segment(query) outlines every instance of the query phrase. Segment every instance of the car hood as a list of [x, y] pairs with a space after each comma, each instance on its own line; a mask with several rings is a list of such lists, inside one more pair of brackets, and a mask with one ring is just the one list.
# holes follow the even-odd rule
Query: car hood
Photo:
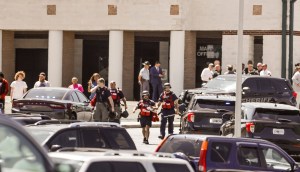
[[198, 94], [196, 93], [201, 94], [235, 94], [235, 90], [227, 90], [211, 88], [203, 87], [201, 88], [192, 89], [188, 90], [190, 93]]

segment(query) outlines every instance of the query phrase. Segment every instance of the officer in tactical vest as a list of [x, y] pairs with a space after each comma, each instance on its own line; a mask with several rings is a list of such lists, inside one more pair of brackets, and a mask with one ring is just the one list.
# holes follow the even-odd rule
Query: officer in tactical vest
[[111, 119], [113, 123], [114, 122], [120, 123], [121, 113], [122, 115], [121, 100], [122, 100], [124, 104], [125, 108], [126, 111], [127, 107], [126, 99], [121, 89], [117, 88], [116, 87], [116, 83], [115, 81], [111, 81], [110, 84], [110, 89], [109, 89], [111, 94], [112, 100], [113, 98], [115, 113], [116, 113], [116, 117], [115, 119]]

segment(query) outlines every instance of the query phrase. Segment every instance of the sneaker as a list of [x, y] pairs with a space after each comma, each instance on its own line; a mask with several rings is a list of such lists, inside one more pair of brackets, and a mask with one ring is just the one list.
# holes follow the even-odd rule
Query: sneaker
[[145, 137], [143, 140], [143, 143], [146, 143], [147, 139]]
[[159, 137], [162, 141], [164, 138], [164, 136], [158, 136], [158, 139]]
[[146, 144], [149, 144], [148, 140], [147, 140], [143, 142]]

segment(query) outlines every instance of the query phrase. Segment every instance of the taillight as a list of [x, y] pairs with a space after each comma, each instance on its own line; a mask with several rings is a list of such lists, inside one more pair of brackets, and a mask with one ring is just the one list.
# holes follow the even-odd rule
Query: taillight
[[297, 98], [297, 92], [294, 91], [292, 94], [295, 99]]
[[165, 137], [158, 146], [155, 151], [156, 152], [160, 151], [159, 150], [168, 138], [169, 137]]
[[207, 168], [206, 163], [206, 157], [208, 145], [208, 141], [203, 141], [202, 144], [200, 152], [200, 158], [198, 163], [198, 167], [199, 171], [201, 171], [206, 172]]
[[54, 104], [53, 104], [48, 105], [52, 108], [57, 109], [65, 109], [65, 106], [64, 105]]
[[255, 127], [254, 123], [246, 123], [246, 131], [249, 133], [254, 133]]
[[191, 112], [187, 114], [187, 121], [190, 122], [194, 122], [194, 113], [191, 113]]

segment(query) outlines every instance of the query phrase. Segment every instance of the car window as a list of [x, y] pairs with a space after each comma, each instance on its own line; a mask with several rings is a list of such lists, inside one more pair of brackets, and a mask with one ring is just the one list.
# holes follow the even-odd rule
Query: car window
[[243, 87], [248, 87], [250, 92], [257, 92], [258, 88], [257, 87], [257, 83], [255, 79], [254, 79], [248, 78], [250, 79], [247, 79], [243, 82], [242, 87], [245, 88]]
[[100, 132], [99, 134], [98, 128], [91, 129], [87, 128], [85, 128], [81, 130], [83, 141], [84, 147], [99, 148], [105, 148], [109, 147], [109, 146], [101, 136], [100, 138]]
[[37, 127], [26, 127], [26, 131], [28, 131], [33, 138], [37, 141], [38, 141], [38, 143], [42, 144], [47, 138], [53, 134], [53, 131], [51, 129], [47, 130], [49, 129], [44, 129]]
[[78, 147], [79, 145], [79, 141], [77, 131], [76, 129], [70, 129], [68, 130], [63, 130], [63, 131], [59, 133], [54, 135], [53, 138], [48, 145], [48, 146], [50, 149], [52, 145], [60, 145], [62, 147]]
[[276, 169], [277, 170], [282, 170], [287, 171], [291, 169], [291, 166], [283, 155], [276, 150], [276, 149], [268, 147], [264, 147], [263, 149], [262, 147], [262, 153], [263, 151], [264, 158], [267, 164], [267, 168], [272, 170]]
[[[146, 171], [144, 167], [141, 163], [137, 162], [119, 162], [115, 161], [113, 162], [94, 162], [88, 167], [87, 172], [93, 172], [97, 171], [106, 172], [146, 172]], [[99, 170], [100, 169], [102, 170]]]
[[259, 91], [261, 92], [265, 92], [270, 93], [270, 92], [272, 93], [276, 91], [276, 89], [274, 85], [272, 84], [271, 80], [266, 79], [262, 78], [261, 78], [257, 80], [259, 87]]
[[52, 89], [32, 89], [30, 90], [29, 90], [27, 94], [26, 94], [24, 98], [29, 99], [51, 99], [62, 100], [62, 99], [66, 93], [67, 92], [66, 90]]
[[235, 90], [236, 86], [236, 79], [233, 77], [217, 77], [213, 79], [208, 82], [203, 88], [208, 88], [224, 90]]
[[43, 158], [42, 156], [30, 142], [22, 135], [12, 128], [4, 125], [0, 125], [0, 155], [1, 167], [2, 171], [23, 171], [21, 172], [37, 171], [41, 172], [46, 171], [45, 167], [45, 163], [43, 162]]
[[159, 150], [159, 152], [173, 153], [180, 152], [181, 152], [188, 156], [195, 157], [199, 157], [201, 145], [202, 145], [202, 141], [197, 140], [196, 142], [193, 138], [193, 140], [191, 140], [180, 138], [169, 137], [162, 146]]
[[71, 96], [73, 101], [76, 102], [80, 102], [78, 97], [74, 91]]
[[231, 143], [221, 142], [214, 142], [211, 144], [211, 148], [210, 150], [211, 156], [210, 160], [213, 162], [218, 163], [225, 163], [229, 161], [229, 157], [232, 146], [232, 144]]
[[214, 100], [200, 99], [195, 100], [197, 101], [192, 108], [192, 110], [200, 110], [205, 108], [214, 109], [223, 109], [231, 111], [234, 111], [235, 109], [235, 102], [233, 101], [228, 101]]
[[80, 92], [76, 92], [77, 96], [78, 94], [79, 101], [83, 103], [83, 102], [87, 102], [88, 101], [86, 97], [81, 93]]
[[136, 150], [135, 144], [134, 143], [132, 139], [125, 129], [121, 128], [101, 128], [100, 132], [105, 138], [108, 142], [110, 146], [111, 145], [113, 149], [125, 149]]
[[156, 172], [165, 172], [169, 171], [176, 172], [188, 172], [190, 171], [187, 165], [183, 164], [175, 164], [159, 163], [153, 163], [154, 168]]
[[290, 84], [289, 81], [279, 80], [272, 80], [272, 85], [274, 85], [274, 88], [275, 86], [277, 92], [279, 93], [290, 92], [291, 90]]
[[271, 109], [261, 108], [257, 108], [253, 117], [253, 119], [268, 119], [277, 120], [278, 118], [282, 118], [289, 119], [293, 121], [295, 121], [299, 120], [299, 110], [295, 110], [281, 109]]
[[243, 166], [256, 167], [261, 167], [261, 162], [259, 158], [259, 154], [257, 148], [253, 147], [240, 147], [238, 153], [238, 158], [239, 164]]

